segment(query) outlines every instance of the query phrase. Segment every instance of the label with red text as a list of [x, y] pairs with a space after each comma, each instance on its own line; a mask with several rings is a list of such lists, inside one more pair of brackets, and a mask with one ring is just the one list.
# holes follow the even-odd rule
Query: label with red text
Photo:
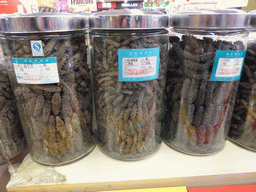
[[119, 49], [118, 52], [118, 57], [119, 77], [119, 81], [135, 82], [136, 81], [144, 81], [156, 79], [158, 78], [159, 68], [160, 48], [149, 48], [147, 49]]
[[18, 83], [27, 84], [46, 84], [59, 83], [59, 76], [58, 72], [57, 61], [55, 57], [50, 57], [52, 58], [14, 58], [12, 59], [17, 80]]
[[241, 74], [243, 67], [244, 59], [246, 54], [246, 50], [238, 51], [230, 51], [218, 50], [216, 53], [215, 60], [213, 68], [211, 77], [211, 81], [230, 81], [239, 80], [241, 76]]

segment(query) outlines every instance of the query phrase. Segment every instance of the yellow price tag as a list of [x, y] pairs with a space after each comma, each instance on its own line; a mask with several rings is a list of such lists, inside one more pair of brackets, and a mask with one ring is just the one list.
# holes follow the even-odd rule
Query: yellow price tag
[[136, 189], [131, 189], [123, 190], [119, 190], [107, 191], [110, 192], [130, 192], [128, 191], [137, 192], [187, 192], [187, 188], [184, 186], [180, 186], [182, 187], [170, 187], [156, 188], [152, 188]]

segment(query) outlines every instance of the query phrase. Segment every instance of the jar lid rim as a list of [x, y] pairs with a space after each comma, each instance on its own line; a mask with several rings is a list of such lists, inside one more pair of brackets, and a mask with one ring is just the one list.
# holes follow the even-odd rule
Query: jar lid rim
[[228, 29], [239, 28], [245, 28], [249, 26], [249, 16], [245, 11], [236, 9], [201, 9], [199, 10], [187, 11], [181, 12], [174, 14], [169, 15], [169, 27], [191, 28], [202, 28], [219, 29], [224, 28]]
[[125, 9], [123, 10], [110, 10], [104, 11], [97, 13], [90, 18], [90, 23], [91, 29], [119, 30], [148, 29], [152, 29], [167, 28], [168, 26], [168, 17], [166, 14], [156, 11], [151, 10], [129, 9]]
[[65, 13], [34, 13], [30, 14], [15, 14], [7, 15], [1, 18], [0, 19], [0, 33], [34, 33], [55, 32], [75, 31], [78, 30], [85, 30], [89, 28], [89, 19], [90, 15], [81, 14]]

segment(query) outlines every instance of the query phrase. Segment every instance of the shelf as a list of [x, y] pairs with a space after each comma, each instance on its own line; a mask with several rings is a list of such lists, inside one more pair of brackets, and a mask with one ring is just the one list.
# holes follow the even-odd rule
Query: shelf
[[41, 185], [26, 187], [17, 186], [15, 187], [7, 186], [7, 190], [10, 192], [25, 190], [23, 191], [36, 191], [40, 189], [44, 189], [48, 191], [54, 191], [57, 189], [62, 189], [62, 191], [77, 190], [87, 190], [91, 191], [121, 189], [140, 188], [151, 187], [163, 187], [186, 186], [187, 188], [200, 187], [228, 186], [237, 185], [247, 185], [256, 183], [256, 153], [239, 147], [227, 141], [225, 148], [220, 152], [214, 155], [205, 157], [191, 156], [173, 150], [163, 143], [159, 151], [151, 157], [140, 161], [128, 162], [119, 161], [104, 155], [97, 146], [92, 153], [80, 160], [67, 165], [55, 167], [55, 170], [61, 174], [66, 176], [67, 182], [64, 184], [39, 186]]

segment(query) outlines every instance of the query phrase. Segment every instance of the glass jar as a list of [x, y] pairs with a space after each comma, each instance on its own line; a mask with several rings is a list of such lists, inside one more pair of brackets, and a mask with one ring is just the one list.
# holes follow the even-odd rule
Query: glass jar
[[[7, 162], [6, 158], [10, 160], [16, 157], [27, 149], [25, 138], [22, 129], [15, 101], [9, 78], [5, 64], [2, 49], [0, 46], [0, 102], [0, 141], [2, 142], [4, 149], [0, 147], [0, 165], [1, 165]], [[5, 156], [5, 151], [7, 156]]]
[[250, 19], [249, 34], [247, 50], [243, 69], [239, 85], [234, 109], [231, 122], [230, 130], [228, 135], [228, 139], [233, 142], [241, 146], [256, 152], [256, 114], [255, 116], [256, 110], [255, 96], [256, 90], [256, 11], [252, 11], [248, 14], [250, 15]]
[[95, 25], [92, 29], [91, 36], [94, 55], [92, 66], [94, 90], [95, 108], [97, 123], [99, 147], [104, 153], [113, 158], [121, 160], [139, 160], [147, 157], [153, 154], [159, 149], [161, 142], [160, 134], [164, 109], [163, 104], [168, 45], [167, 16], [161, 13], [152, 11], [132, 10], [114, 10], [97, 13], [92, 21]]
[[[0, 147], [0, 165], [1, 165], [7, 162], [7, 158], [11, 160], [16, 157], [21, 153], [26, 151], [27, 148], [24, 134], [22, 129], [14, 96], [11, 86], [9, 77], [7, 71], [5, 60], [4, 56], [8, 50], [4, 41], [4, 35], [0, 34], [0, 140], [2, 144]], [[1, 15], [0, 22], [0, 33], [4, 30], [5, 24], [5, 19], [6, 15]]]
[[248, 22], [248, 15], [242, 10], [203, 10], [187, 12], [183, 12], [170, 16], [170, 24], [172, 28], [170, 34], [169, 41], [170, 45], [168, 69], [167, 73], [166, 100], [167, 109], [164, 124], [163, 137], [166, 144], [175, 149], [184, 153], [192, 155], [210, 155], [216, 153], [224, 148], [230, 123], [234, 103], [246, 50], [248, 33], [246, 29]]
[[38, 13], [40, 14], [13, 15], [7, 18], [8, 29], [5, 34], [6, 38], [6, 42], [9, 46], [10, 54], [8, 61], [8, 71], [14, 92], [21, 120], [26, 138], [32, 155], [35, 161], [48, 165], [59, 165], [73, 161], [91, 152], [96, 143], [96, 136], [92, 126], [92, 99], [91, 84], [90, 67], [87, 63], [87, 38], [88, 30], [87, 26], [88, 18], [83, 16], [74, 14], [53, 13]]

